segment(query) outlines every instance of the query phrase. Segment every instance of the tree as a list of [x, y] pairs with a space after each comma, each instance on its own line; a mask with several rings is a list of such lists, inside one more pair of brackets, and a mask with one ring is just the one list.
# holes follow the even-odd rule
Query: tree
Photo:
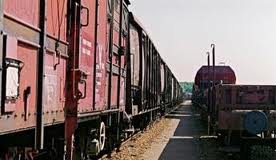
[[182, 88], [184, 93], [192, 93], [193, 83], [191, 82], [180, 82], [180, 84]]

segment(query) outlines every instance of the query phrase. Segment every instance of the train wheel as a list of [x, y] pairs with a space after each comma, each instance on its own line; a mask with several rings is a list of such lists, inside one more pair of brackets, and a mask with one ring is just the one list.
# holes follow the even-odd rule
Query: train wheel
[[105, 146], [106, 134], [106, 130], [104, 122], [101, 122], [100, 126], [99, 135], [99, 142], [100, 150], [102, 151], [103, 150]]

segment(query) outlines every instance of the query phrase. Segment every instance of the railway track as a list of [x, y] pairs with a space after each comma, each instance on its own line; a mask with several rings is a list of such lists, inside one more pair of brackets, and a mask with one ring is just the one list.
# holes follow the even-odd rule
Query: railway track
[[[126, 139], [122, 141], [122, 142], [119, 148], [114, 148], [114, 149], [110, 154], [106, 153], [100, 157], [98, 157], [102, 160], [115, 159], [121, 159], [113, 156], [119, 153], [125, 149], [127, 149], [128, 145], [133, 148], [133, 144], [128, 144], [131, 143], [139, 143], [143, 138], [144, 140], [143, 134], [150, 134], [158, 135], [155, 130], [161, 131], [162, 130], [166, 128], [166, 125], [164, 125], [165, 123], [168, 124], [168, 121], [164, 120], [166, 119], [165, 117], [169, 115], [169, 114], [173, 112], [181, 106], [179, 105], [177, 106], [169, 112], [167, 112], [164, 116], [160, 117], [154, 121], [153, 121], [147, 126], [145, 130], [141, 130], [136, 132]], [[122, 157], [125, 159], [127, 159], [127, 157]], [[145, 136], [147, 139], [147, 135]], [[150, 141], [149, 144], [147, 145], [150, 145]], [[131, 154], [130, 157], [131, 159]], [[149, 138], [148, 140], [150, 140]], [[142, 139], [139, 139], [140, 138]]]
[[149, 125], [146, 129], [142, 131], [138, 131], [130, 136], [124, 140], [122, 142], [120, 146], [121, 147], [114, 148], [112, 152], [110, 153], [106, 153], [99, 158], [102, 160], [114, 159], [113, 158], [114, 154], [115, 154], [121, 151], [122, 148], [125, 148], [130, 141], [134, 141], [138, 138], [142, 136], [144, 132], [147, 132], [145, 131], [149, 130], [157, 123], [162, 119], [162, 117], [158, 119], [150, 124]]

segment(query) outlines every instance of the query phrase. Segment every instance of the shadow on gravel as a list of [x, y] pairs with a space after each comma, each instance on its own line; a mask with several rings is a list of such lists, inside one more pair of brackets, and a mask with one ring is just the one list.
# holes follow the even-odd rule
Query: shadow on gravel
[[181, 105], [181, 106], [167, 115], [166, 118], [174, 119], [178, 119], [180, 120], [179, 124], [174, 133], [173, 137], [171, 137], [168, 143], [159, 158], [161, 160], [217, 160], [217, 158], [220, 160], [225, 160], [222, 158], [218, 158], [216, 153], [217, 147], [214, 139], [200, 139], [199, 137], [203, 136], [207, 134], [207, 127], [204, 126], [200, 119], [200, 115], [193, 112], [191, 105]]
[[[193, 109], [191, 105], [181, 105], [180, 107], [166, 115], [166, 118], [171, 119], [179, 119], [180, 121], [172, 137], [170, 137], [169, 141], [163, 151], [159, 158], [161, 160], [242, 160], [239, 153], [224, 152], [219, 149], [221, 146], [218, 141], [215, 137], [206, 136], [207, 134], [207, 126], [203, 125], [206, 124], [201, 119], [200, 114], [197, 114]], [[274, 150], [271, 151], [260, 145], [259, 148], [251, 151], [252, 157], [251, 155], [251, 160], [276, 160], [276, 156]]]

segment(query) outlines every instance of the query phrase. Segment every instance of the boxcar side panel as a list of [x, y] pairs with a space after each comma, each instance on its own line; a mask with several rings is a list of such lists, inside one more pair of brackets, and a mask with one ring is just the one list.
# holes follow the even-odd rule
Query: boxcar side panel
[[88, 25], [86, 26], [81, 27], [80, 44], [80, 64], [79, 69], [87, 75], [85, 79], [86, 83], [86, 90], [84, 84], [79, 84], [79, 89], [82, 93], [86, 92], [86, 97], [83, 99], [79, 100], [79, 105], [78, 110], [81, 112], [85, 112], [92, 111], [93, 109], [93, 95], [94, 73], [94, 44], [95, 38], [94, 34], [95, 30], [95, 16], [93, 16], [96, 11], [95, 10], [95, 2], [93, 1], [94, 2], [87, 0], [83, 0], [82, 2], [82, 6], [87, 8], [91, 12], [89, 16], [87, 12], [83, 10], [81, 13], [81, 24], [85, 25], [86, 24]]
[[[32, 127], [34, 124], [36, 107], [36, 86], [37, 82], [33, 79], [36, 77], [37, 53], [37, 48], [32, 47], [28, 45], [17, 41], [16, 37], [7, 37], [7, 53], [6, 57], [12, 59], [21, 61], [23, 65], [21, 69], [16, 72], [12, 72], [14, 71], [8, 69], [12, 67], [7, 67], [6, 99], [5, 102], [4, 111], [3, 118], [0, 119], [4, 122], [1, 122], [0, 123], [1, 132], [5, 132], [12, 131], [29, 127]], [[18, 93], [12, 88], [18, 88]], [[13, 76], [8, 76], [10, 74]], [[9, 80], [12, 84], [8, 82]]]
[[131, 24], [130, 29], [130, 52], [131, 62], [129, 63], [133, 64], [131, 66], [131, 81], [132, 85], [137, 86], [139, 85], [140, 67], [140, 59], [139, 42], [139, 35], [137, 29], [133, 26]]
[[65, 100], [65, 87], [66, 67], [66, 60], [65, 58], [61, 58], [60, 63], [54, 70], [55, 61], [53, 58], [53, 54], [49, 52], [45, 55], [45, 69], [44, 90], [44, 102], [43, 100], [44, 106], [44, 112], [46, 113], [50, 112], [52, 115], [54, 119], [56, 115], [52, 113], [60, 112], [64, 112], [63, 111]]
[[61, 41], [66, 41], [66, 32], [67, 28], [66, 24], [67, 20], [67, 0], [48, 0], [47, 3], [47, 19], [46, 23], [47, 29], [47, 34], [58, 39], [63, 40]]
[[4, 3], [4, 11], [6, 15], [15, 17], [21, 21], [22, 21], [31, 25], [35, 27], [38, 27], [39, 23], [39, 0], [5, 0]]
[[95, 109], [98, 110], [102, 110], [106, 109], [107, 105], [107, 88], [108, 82], [107, 71], [107, 67], [106, 63], [108, 58], [108, 45], [107, 43], [108, 39], [108, 35], [107, 26], [108, 28], [107, 19], [107, 1], [105, 0], [103, 1], [99, 1], [98, 24], [98, 42], [96, 48], [96, 74], [95, 78], [96, 83], [95, 87]]

